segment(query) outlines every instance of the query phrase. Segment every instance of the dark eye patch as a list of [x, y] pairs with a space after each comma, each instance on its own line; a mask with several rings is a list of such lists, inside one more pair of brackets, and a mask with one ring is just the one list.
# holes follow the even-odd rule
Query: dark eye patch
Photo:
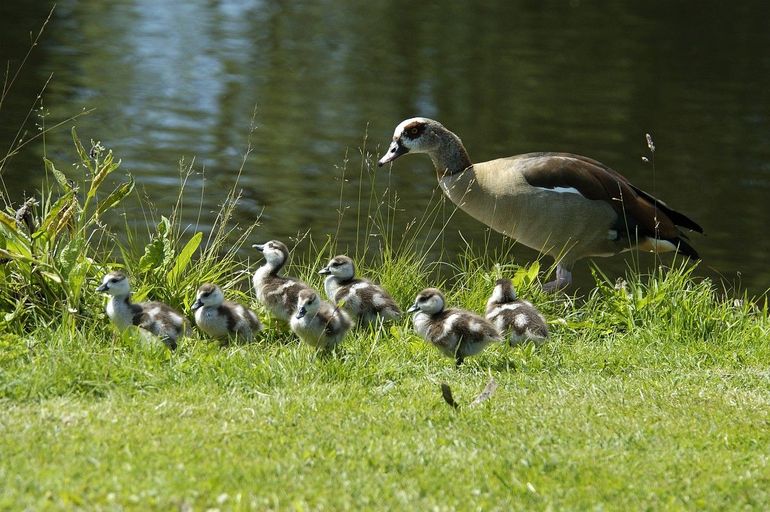
[[405, 136], [410, 139], [415, 139], [422, 135], [425, 129], [425, 124], [419, 122], [415, 122], [410, 124], [405, 127], [404, 132]]
[[109, 280], [110, 283], [116, 283], [122, 279], [115, 277]]

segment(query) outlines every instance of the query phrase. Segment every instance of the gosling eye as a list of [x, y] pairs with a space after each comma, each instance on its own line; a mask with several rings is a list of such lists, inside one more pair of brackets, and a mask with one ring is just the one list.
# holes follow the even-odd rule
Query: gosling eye
[[417, 127], [412, 127], [409, 131], [410, 134], [414, 136], [415, 136], [418, 134], [419, 130]]
[[117, 278], [112, 278], [108, 281], [111, 283], [116, 283], [121, 279]]

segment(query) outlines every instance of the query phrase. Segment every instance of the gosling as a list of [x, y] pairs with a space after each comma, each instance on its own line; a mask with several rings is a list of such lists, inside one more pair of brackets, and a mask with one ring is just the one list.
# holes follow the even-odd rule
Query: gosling
[[223, 340], [225, 345], [230, 338], [236, 338], [242, 341], [248, 342], [252, 341], [254, 333], [262, 330], [262, 326], [256, 314], [251, 310], [237, 303], [225, 300], [223, 293], [218, 285], [206, 283], [197, 290], [196, 299], [191, 308], [194, 313], [195, 322], [199, 329], [212, 338]]
[[296, 310], [298, 295], [301, 290], [311, 289], [307, 284], [295, 278], [279, 276], [280, 271], [288, 259], [289, 251], [285, 244], [279, 241], [274, 240], [263, 244], [256, 244], [252, 246], [265, 255], [265, 264], [256, 271], [253, 277], [253, 285], [258, 299], [271, 314], [289, 323]]
[[407, 311], [413, 314], [413, 322], [416, 332], [424, 339], [436, 347], [445, 355], [449, 357], [454, 357], [458, 367], [462, 364], [465, 358], [479, 353], [490, 343], [502, 341], [500, 335], [493, 324], [482, 317], [472, 312], [459, 309], [445, 309], [445, 297], [439, 289], [429, 288], [424, 290], [417, 295], [414, 303]]
[[342, 310], [333, 306], [327, 302], [321, 300], [317, 292], [311, 289], [299, 290], [295, 316], [291, 317], [290, 326], [293, 332], [304, 342], [319, 349], [329, 350], [333, 348], [341, 342], [351, 326], [351, 321], [348, 315]]
[[169, 306], [159, 302], [152, 302], [132, 303], [130, 299], [131, 292], [128, 277], [122, 271], [112, 271], [104, 276], [101, 285], [95, 290], [109, 294], [111, 298], [106, 307], [106, 313], [114, 325], [121, 331], [132, 325], [137, 326], [160, 338], [169, 349], [173, 350], [177, 349], [177, 339], [185, 334], [187, 323], [184, 316]]
[[498, 279], [492, 294], [487, 303], [486, 310], [486, 318], [492, 322], [501, 333], [510, 333], [509, 343], [512, 347], [528, 340], [538, 345], [542, 344], [549, 336], [548, 326], [543, 316], [530, 302], [518, 298], [510, 280], [506, 279]]
[[327, 276], [324, 283], [324, 287], [328, 298], [335, 304], [339, 304], [350, 316], [358, 321], [359, 325], [370, 325], [380, 319], [384, 321], [398, 320], [402, 312], [391, 296], [380, 286], [368, 280], [355, 278], [355, 266], [353, 260], [345, 255], [338, 255], [330, 260], [326, 267], [322, 268], [319, 273]]

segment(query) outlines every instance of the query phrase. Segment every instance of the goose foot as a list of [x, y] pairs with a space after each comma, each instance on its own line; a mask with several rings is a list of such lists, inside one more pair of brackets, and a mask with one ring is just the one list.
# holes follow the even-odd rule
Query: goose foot
[[561, 265], [557, 265], [556, 272], [556, 279], [543, 285], [543, 291], [550, 293], [554, 293], [563, 290], [572, 283], [572, 273]]

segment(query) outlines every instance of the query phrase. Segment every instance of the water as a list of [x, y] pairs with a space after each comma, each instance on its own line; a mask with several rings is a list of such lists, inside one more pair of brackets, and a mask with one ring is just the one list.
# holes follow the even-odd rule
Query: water
[[[21, 125], [32, 135], [40, 122], [49, 127], [88, 108], [94, 111], [30, 144], [5, 164], [1, 177], [10, 196], [20, 199], [40, 186], [42, 153], [60, 164], [75, 161], [68, 129], [75, 124], [82, 139], [94, 138], [113, 149], [162, 212], [171, 208], [179, 185], [179, 159], [194, 160], [196, 172], [187, 183], [186, 221], [206, 229], [236, 177], [254, 118], [253, 145], [240, 182], [244, 194], [237, 213], [240, 222], [261, 221], [256, 233], [260, 239], [293, 237], [309, 228], [317, 238], [337, 231], [341, 169], [348, 158], [342, 207], [350, 206], [341, 223], [341, 240], [352, 243], [360, 232], [355, 214], [362, 146], [376, 155], [386, 147], [396, 123], [412, 115], [432, 116], [460, 135], [476, 162], [523, 152], [547, 150], [576, 152], [601, 160], [705, 226], [708, 237], [692, 236], [704, 260], [698, 274], [721, 277], [756, 295], [770, 286], [770, 271], [767, 267], [770, 169], [770, 39], [763, 1], [691, 4], [664, 0], [608, 6], [604, 3], [512, 1], [464, 3], [388, 1], [370, 2], [263, 2], [256, 0], [191, 1], [186, 2], [59, 0], [53, 18], [0, 110], [0, 149], [3, 153]], [[423, 212], [437, 185], [428, 157], [413, 156], [399, 159], [391, 172], [377, 171], [375, 191], [396, 190], [400, 198], [396, 232]], [[7, 0], [0, 4], [0, 60], [15, 69], [48, 12], [45, 3]], [[461, 236], [478, 246], [490, 237], [484, 227], [460, 212], [450, 219], [444, 242], [450, 253], [462, 246]], [[23, 120], [48, 76], [54, 75], [43, 94], [44, 115]], [[594, 260], [609, 275], [622, 274], [626, 258]], [[641, 161], [648, 131], [656, 142], [655, 169]], [[590, 283], [585, 263], [575, 268], [583, 284]], [[515, 254], [527, 262], [537, 255], [523, 248]]]

